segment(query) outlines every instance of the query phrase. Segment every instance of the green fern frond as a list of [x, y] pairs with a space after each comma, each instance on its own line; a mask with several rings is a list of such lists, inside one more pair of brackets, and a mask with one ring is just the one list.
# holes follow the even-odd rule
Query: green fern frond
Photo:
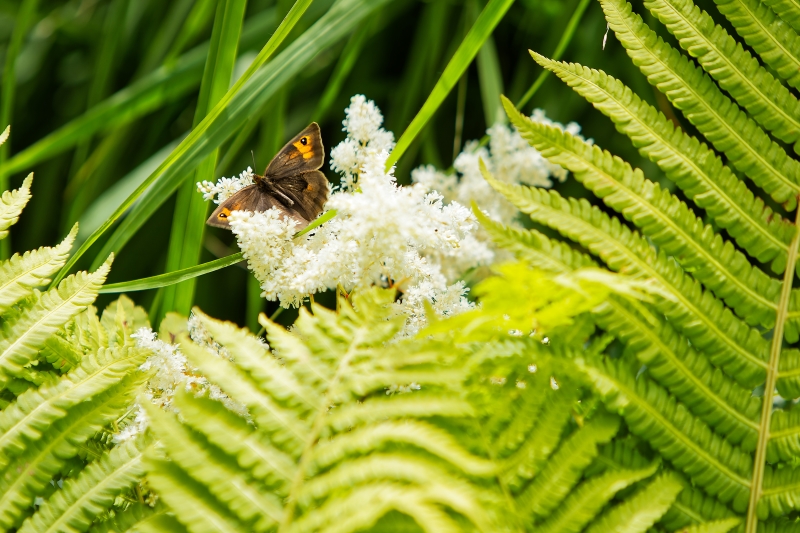
[[[498, 183], [487, 173], [485, 177], [515, 205], [537, 222], [553, 228], [584, 246], [601, 257], [612, 270], [655, 280], [674, 296], [671, 301], [656, 300], [656, 305], [700, 348], [717, 364], [722, 366], [743, 385], [752, 387], [765, 378], [768, 345], [755, 330], [746, 326], [708, 292], [704, 292], [662, 254], [656, 255], [648, 243], [619, 223], [585, 201], [565, 200], [555, 192]], [[764, 309], [762, 317], [769, 318], [768, 311]], [[696, 327], [697, 321], [703, 322], [704, 328]]]
[[107, 306], [100, 319], [100, 323], [107, 332], [108, 344], [111, 347], [120, 346], [130, 346], [135, 344], [131, 336], [135, 332], [142, 327], [149, 326], [148, 318], [144, 309], [135, 305], [131, 299], [123, 295]]
[[[454, 375], [430, 372], [430, 364], [442, 358], [437, 351], [394, 351], [383, 346], [402, 326], [403, 317], [391, 317], [392, 292], [372, 292], [341, 302], [338, 314], [315, 305], [313, 315], [303, 311], [292, 333], [266, 321], [270, 342], [280, 359], [275, 359], [264, 344], [244, 331], [195, 312], [209, 335], [235, 358], [236, 364], [183, 337], [180, 347], [192, 365], [213, 379], [232, 399], [245, 405], [256, 427], [250, 426], [225, 409], [221, 403], [180, 393], [174, 399], [185, 423], [179, 425], [169, 414], [151, 412], [151, 427], [170, 459], [169, 468], [153, 451], [147, 480], [172, 508], [179, 521], [192, 530], [204, 530], [212, 519], [218, 528], [261, 531], [277, 526], [287, 531], [324, 523], [334, 510], [360, 527], [368, 526], [392, 509], [408, 514], [419, 523], [441, 519], [444, 528], [452, 522], [445, 508], [487, 530], [486, 506], [478, 503], [487, 496], [466, 481], [473, 476], [486, 477], [496, 471], [492, 462], [469, 453], [450, 433], [419, 418], [470, 414], [469, 406], [450, 397], [436, 403]], [[423, 401], [392, 401], [385, 393], [387, 386], [412, 376], [419, 380], [421, 400], [432, 400], [433, 412], [419, 415]], [[187, 500], [204, 513], [183, 512]], [[236, 470], [243, 464], [249, 466], [245, 473]], [[427, 477], [417, 478], [414, 473], [427, 472]], [[216, 434], [223, 426], [231, 432]], [[364, 497], [376, 504], [367, 506]], [[333, 417], [326, 414], [333, 405]], [[352, 516], [342, 509], [354, 509]]]
[[752, 179], [754, 183], [765, 190], [777, 202], [786, 204], [787, 209], [794, 210], [800, 185], [800, 164], [794, 160], [751, 119], [746, 116], [714, 83], [711, 78], [653, 32], [631, 8], [625, 0], [600, 0], [609, 24], [633, 61], [648, 78], [712, 144], [716, 149], [724, 153], [735, 167]]
[[56, 273], [65, 263], [68, 258], [72, 244], [77, 234], [77, 223], [64, 240], [58, 245], [52, 248], [43, 247], [36, 250], [27, 252], [23, 255], [16, 254], [6, 261], [0, 263], [0, 313], [4, 313], [15, 303], [30, 294], [32, 288], [49, 283], [49, 277]]
[[[548, 533], [554, 533], [562, 531], [581, 531], [617, 492], [653, 474], [659, 465], [655, 464], [651, 467], [635, 471], [617, 470], [611, 471], [591, 479], [583, 483], [574, 490], [554, 514], [536, 530]], [[656, 518], [660, 517], [662, 511], [650, 502], [652, 506], [649, 510], [654, 513]], [[644, 531], [637, 524], [628, 522], [626, 525], [636, 531]], [[670, 501], [674, 499], [674, 495], [668, 493], [661, 496]], [[636, 520], [633, 516], [620, 517], [629, 520]], [[658, 507], [662, 508], [667, 505], [660, 502]]]
[[737, 518], [730, 518], [728, 519], [715, 521], [701, 524], [693, 525], [679, 531], [675, 533], [726, 533], [739, 525], [741, 521]]
[[749, 0], [714, 0], [719, 10], [730, 22], [745, 42], [757, 52], [762, 60], [774, 70], [793, 87], [800, 88], [800, 39], [793, 29], [785, 24], [772, 9], [759, 1]]
[[70, 409], [83, 402], [88, 401], [112, 387], [143, 363], [148, 353], [144, 350], [131, 347], [102, 349], [95, 354], [89, 354], [82, 359], [81, 364], [58, 380], [28, 391], [18, 396], [17, 401], [0, 413], [0, 466], [6, 465], [11, 458], [24, 451], [30, 442], [40, 439], [52, 424], [69, 414]]
[[[774, 322], [780, 283], [750, 264], [746, 256], [735, 249], [731, 243], [724, 241], [707, 226], [682, 202], [658, 185], [645, 179], [639, 169], [634, 170], [624, 161], [557, 128], [532, 121], [518, 112], [508, 100], [504, 99], [503, 103], [512, 122], [524, 137], [546, 157], [570, 170], [581, 183], [591, 190], [610, 207], [621, 213], [664, 250], [678, 259], [682, 266], [722, 298], [742, 316], [748, 317], [752, 323], [770, 327]], [[522, 187], [495, 181], [490, 184], [508, 197], [520, 194]], [[483, 174], [489, 181], [488, 171]]]
[[[32, 173], [25, 178], [21, 187], [13, 191], [5, 191], [0, 198], [0, 239], [5, 238], [8, 234], [8, 229], [17, 222], [22, 211], [27, 203], [31, 199], [30, 188], [32, 183], [33, 175]], [[7, 127], [3, 134], [5, 137], [1, 140], [5, 141], [9, 129]]]
[[[190, 431], [158, 408], [145, 401], [142, 405], [148, 416], [149, 426], [159, 437], [159, 442], [167, 449], [171, 460], [199, 484], [204, 484], [225, 509], [229, 510], [243, 524], [251, 531], [268, 531], [283, 520], [283, 507], [281, 499], [275, 494], [265, 490], [257, 483], [242, 478], [235, 463], [226, 456], [204, 446], [195, 439]], [[156, 482], [153, 486], [157, 491], [159, 486]], [[220, 403], [219, 409], [224, 409]]]
[[13, 528], [30, 507], [36, 497], [50, 482], [53, 477], [68, 461], [79, 453], [81, 445], [94, 435], [102, 428], [113, 421], [128, 408], [146, 378], [144, 373], [127, 375], [118, 385], [95, 397], [94, 401], [82, 403], [71, 409], [68, 415], [49, 427], [38, 440], [31, 442], [21, 454], [13, 459], [0, 475], [0, 528]]
[[144, 468], [142, 463], [146, 440], [140, 436], [114, 447], [108, 454], [88, 466], [73, 480], [67, 481], [62, 488], [49, 498], [33, 516], [26, 520], [18, 530], [19, 533], [59, 533], [63, 531], [85, 531], [92, 523], [99, 510], [111, 507], [116, 497], [129, 490], [144, 475]]
[[666, 530], [673, 531], [688, 527], [694, 524], [732, 519], [738, 520], [732, 510], [690, 483], [677, 474], [673, 472], [676, 476], [680, 477], [683, 487], [675, 502], [664, 515], [660, 523]]
[[693, 482], [724, 503], [730, 502], [735, 510], [740, 512], [747, 508], [752, 472], [752, 457], [713, 433], [705, 424], [689, 413], [683, 405], [677, 402], [660, 387], [644, 376], [635, 377], [635, 373], [620, 362], [607, 361], [596, 366], [585, 364], [585, 371], [610, 408], [620, 410], [631, 431], [649, 442], [652, 447], [657, 450], [691, 478]]
[[643, 155], [658, 165], [668, 178], [677, 184], [689, 198], [702, 208], [750, 254], [764, 261], [770, 261], [774, 272], [784, 271], [789, 242], [795, 230], [794, 226], [766, 205], [704, 144], [675, 127], [662, 113], [642, 100], [618, 80], [602, 72], [578, 65], [552, 61], [532, 51], [531, 56], [542, 66], [553, 72], [598, 109], [613, 120], [618, 130], [628, 136]]
[[764, 4], [772, 8], [781, 19], [792, 26], [796, 32], [800, 32], [800, 6], [793, 0], [763, 0]]
[[654, 523], [660, 519], [673, 503], [677, 495], [683, 487], [674, 476], [667, 474], [662, 474], [626, 501], [614, 507], [592, 523], [590, 527], [586, 529], [586, 533], [600, 533], [613, 531], [619, 533], [634, 533], [648, 530]]
[[[612, 417], [602, 417], [594, 419], [584, 427], [570, 435], [559, 448], [557, 452], [545, 463], [543, 468], [534, 479], [517, 497], [518, 506], [524, 509], [529, 519], [536, 517], [540, 519], [548, 517], [558, 508], [564, 509], [567, 500], [571, 498], [584, 470], [589, 466], [597, 455], [599, 445], [606, 443], [616, 434], [619, 428], [619, 420]], [[653, 473], [657, 464], [645, 471], [651, 472], [646, 477]], [[559, 432], [552, 439], [552, 444], [556, 444]], [[534, 456], [528, 459], [540, 460], [540, 458]], [[555, 412], [564, 412], [560, 408]]]
[[[135, 503], [123, 510], [115, 513], [114, 516], [93, 525], [87, 533], [143, 533], [150, 530], [145, 529], [145, 524], [149, 521], [165, 515], [165, 511], [162, 506], [155, 508], [145, 504]], [[169, 533], [174, 530], [167, 528], [155, 530], [158, 533]], [[185, 533], [184, 529], [179, 533]]]
[[789, 144], [796, 142], [800, 137], [800, 102], [776, 79], [768, 72], [721, 27], [715, 24], [712, 18], [689, 0], [648, 0], [645, 5], [678, 39], [682, 48], [688, 51], [717, 82], [722, 89], [729, 93], [740, 106], [744, 107], [759, 124], [776, 137]]
[[45, 293], [36, 296], [35, 300], [18, 314], [3, 323], [0, 341], [0, 385], [16, 374], [33, 360], [48, 338], [53, 334], [66, 322], [93, 302], [110, 269], [112, 257], [92, 274], [80, 272], [62, 281], [58, 286]]

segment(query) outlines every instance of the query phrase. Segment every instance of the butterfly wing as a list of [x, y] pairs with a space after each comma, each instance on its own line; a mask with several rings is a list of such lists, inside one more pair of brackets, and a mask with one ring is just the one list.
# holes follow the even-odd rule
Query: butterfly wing
[[320, 129], [315, 121], [299, 133], [282, 148], [269, 164], [264, 174], [272, 181], [281, 180], [318, 169], [322, 166], [324, 158], [324, 148], [322, 144]]
[[295, 210], [305, 219], [309, 221], [315, 219], [322, 210], [328, 198], [329, 192], [328, 182], [324, 174], [317, 169], [294, 176], [290, 179], [284, 179], [273, 182], [273, 187], [295, 203], [290, 207]]
[[227, 229], [231, 229], [228, 220], [232, 211], [240, 211], [261, 212], [266, 211], [274, 207], [278, 208], [283, 214], [296, 220], [298, 224], [295, 229], [299, 230], [309, 225], [309, 219], [305, 218], [297, 209], [285, 206], [271, 194], [260, 189], [259, 185], [250, 185], [235, 193], [218, 206], [208, 219], [206, 223], [211, 226]]

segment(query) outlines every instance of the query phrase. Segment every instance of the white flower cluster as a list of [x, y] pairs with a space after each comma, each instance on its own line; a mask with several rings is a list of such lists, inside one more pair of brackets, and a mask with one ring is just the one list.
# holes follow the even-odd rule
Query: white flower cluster
[[202, 193], [205, 200], [212, 200], [217, 204], [219, 204], [243, 188], [254, 183], [254, 172], [250, 166], [237, 177], [228, 178], [222, 177], [215, 183], [207, 181], [199, 182], [197, 184], [198, 191]]
[[[199, 395], [203, 394], [212, 399], [219, 401], [230, 410], [249, 420], [249, 414], [245, 406], [232, 399], [189, 366], [186, 358], [176, 344], [170, 344], [158, 339], [156, 334], [150, 327], [142, 327], [130, 336], [136, 341], [137, 347], [149, 350], [153, 353], [139, 368], [143, 371], [155, 370], [153, 376], [148, 380], [144, 396], [155, 405], [168, 410], [172, 410], [172, 399], [178, 386], [183, 386], [189, 391]], [[147, 418], [143, 409], [137, 404], [134, 420], [113, 437], [117, 443], [131, 439], [147, 428]], [[194, 315], [188, 321], [190, 337], [194, 340], [222, 357], [227, 357], [227, 353], [216, 343], [211, 341]]]
[[382, 129], [383, 117], [377, 106], [363, 95], [352, 96], [350, 105], [345, 111], [344, 129], [348, 134], [345, 140], [331, 150], [331, 169], [342, 174], [341, 185], [343, 189], [351, 189], [358, 180], [359, 175], [364, 167], [375, 161], [383, 153], [391, 152], [395, 145], [393, 133]]
[[[229, 222], [251, 270], [260, 282], [263, 297], [278, 301], [284, 306], [298, 306], [311, 294], [339, 287], [347, 291], [372, 285], [397, 286], [403, 292], [397, 308], [409, 317], [405, 334], [412, 334], [425, 324], [424, 305], [426, 301], [442, 316], [458, 313], [472, 306], [465, 296], [467, 290], [464, 284], [455, 280], [468, 269], [492, 261], [493, 253], [473, 236], [478, 224], [469, 209], [454, 201], [445, 205], [441, 194], [420, 185], [405, 187], [396, 185], [393, 168], [387, 171], [385, 167], [389, 152], [394, 147], [393, 135], [380, 128], [384, 118], [374, 103], [359, 95], [352, 98], [343, 125], [348, 137], [331, 151], [331, 168], [342, 174], [342, 186], [333, 192], [326, 206], [326, 210], [337, 210], [337, 215], [313, 232], [294, 240], [295, 223], [274, 209], [261, 213], [235, 212], [230, 215]], [[214, 191], [224, 188], [205, 188], [212, 197]]]
[[[447, 201], [456, 201], [466, 206], [474, 200], [489, 217], [507, 225], [512, 224], [518, 211], [486, 182], [479, 169], [479, 161], [482, 159], [493, 176], [500, 181], [540, 187], [552, 187], [552, 178], [562, 182], [566, 179], [567, 173], [563, 168], [548, 161], [520, 135], [515, 128], [498, 123], [487, 130], [489, 139], [488, 148], [475, 141], [470, 141], [456, 159], [453, 166], [457, 174], [447, 174], [429, 166], [420, 167], [412, 172], [412, 181], [428, 189], [440, 191]], [[574, 122], [564, 126], [547, 118], [542, 110], [536, 109], [531, 117], [534, 121], [558, 127], [579, 137], [580, 126]]]

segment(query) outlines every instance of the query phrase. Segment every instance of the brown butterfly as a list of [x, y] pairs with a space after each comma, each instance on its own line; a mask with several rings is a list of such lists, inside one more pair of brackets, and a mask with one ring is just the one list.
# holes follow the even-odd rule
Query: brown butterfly
[[322, 166], [324, 158], [324, 148], [321, 140], [320, 129], [317, 123], [311, 123], [284, 146], [267, 166], [263, 176], [256, 175], [254, 184], [241, 189], [220, 204], [208, 219], [207, 225], [229, 229], [228, 217], [232, 211], [241, 210], [255, 212], [262, 212], [275, 207], [285, 215], [299, 222], [295, 229], [299, 231], [305, 227], [318, 216], [328, 198], [328, 182], [324, 174], [318, 170]]

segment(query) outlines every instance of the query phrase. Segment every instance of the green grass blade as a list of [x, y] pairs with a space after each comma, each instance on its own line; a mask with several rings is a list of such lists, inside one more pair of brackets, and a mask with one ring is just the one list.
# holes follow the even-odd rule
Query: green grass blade
[[[554, 61], [558, 61], [561, 57], [569, 44], [581, 19], [591, 0], [580, 0], [580, 1], [568, 23], [551, 57]], [[524, 107], [538, 90], [543, 83], [550, 71], [545, 69], [537, 78], [534, 83], [523, 96], [516, 105], [518, 109]]]
[[120, 250], [155, 210], [159, 208], [180, 183], [180, 178], [193, 169], [212, 150], [216, 148], [249, 120], [251, 114], [257, 110], [278, 90], [302, 72], [318, 53], [328, 49], [352, 30], [365, 18], [385, 5], [389, 0], [340, 0], [308, 30], [291, 44], [263, 69], [258, 72], [234, 95], [223, 100], [164, 162], [81, 247], [62, 271], [62, 275], [70, 270], [81, 255], [141, 196], [141, 200], [120, 225], [107, 242], [104, 249]]
[[[246, 0], [223, 0], [219, 2], [211, 39], [211, 43], [194, 118], [194, 126], [198, 125], [206, 115], [226, 93], [230, 85], [233, 72], [246, 4]], [[179, 270], [196, 265], [200, 257], [208, 204], [196, 191], [195, 183], [207, 180], [213, 181], [219, 150], [217, 147], [201, 162], [195, 174], [190, 174], [179, 190], [173, 221], [166, 266], [167, 271]], [[195, 280], [191, 279], [166, 289], [162, 303], [162, 313], [173, 311], [188, 316], [194, 298]]]
[[[26, 34], [36, 11], [38, 0], [23, 0], [19, 6], [14, 22], [14, 26], [10, 42], [5, 52], [6, 56], [3, 73], [2, 88], [2, 97], [0, 101], [0, 131], [10, 125], [16, 86], [16, 77], [15, 73], [16, 61]], [[8, 158], [10, 146], [8, 142], [0, 146], [0, 194], [10, 188], [8, 179], [10, 172], [1, 169]], [[0, 241], [0, 259], [7, 259], [10, 255], [10, 240]]]
[[105, 285], [99, 291], [100, 294], [131, 292], [166, 287], [224, 268], [237, 263], [244, 259], [242, 251], [234, 254], [205, 263], [176, 271], [141, 279]]
[[[317, 50], [308, 37], [298, 45], [290, 46], [284, 53], [291, 55], [293, 60], [303, 61], [295, 56], [300, 55], [306, 60], [301, 63], [283, 64], [279, 61], [273, 61], [269, 67], [256, 74], [257, 70], [268, 60], [309, 5], [312, 0], [298, 0], [289, 13], [247, 70], [206, 117], [172, 153], [115, 211], [81, 246], [56, 278], [61, 279], [97, 239], [111, 227], [158, 178], [162, 177], [160, 191], [167, 191], [167, 196], [160, 197], [153, 207], [158, 207], [180, 184], [179, 179], [198, 165], [202, 159], [229, 137], [246, 119], [249, 113], [269, 97], [272, 91], [264, 91], [265, 87], [275, 88], [278, 83], [282, 84], [298, 72], [313, 56]], [[321, 30], [317, 33], [340, 37], [346, 22], [339, 26]], [[118, 234], [120, 230], [109, 240], [114, 242], [114, 246], [124, 244], [133, 233]], [[329, 13], [349, 13], [348, 8], [332, 9]], [[132, 221], [131, 225], [142, 224], [152, 211], [144, 219]], [[342, 2], [348, 7], [355, 2]]]
[[[493, 39], [490, 34], [477, 54], [477, 66], [480, 90], [486, 126], [488, 128], [497, 122], [506, 123], [506, 117], [500, 102], [500, 96], [503, 92], [503, 81], [496, 47]], [[473, 2], [476, 9], [477, 2]]]
[[433, 115], [456, 84], [462, 75], [512, 4], [514, 0], [490, 0], [454, 54], [425, 103], [400, 138], [388, 159], [386, 165], [387, 169], [391, 168], [400, 158]]
[[345, 80], [352, 70], [371, 32], [372, 20], [366, 20], [351, 36], [341, 54], [322, 95], [318, 102], [316, 109], [313, 116], [317, 122], [322, 122], [334, 101], [339, 94]]
[[[158, 69], [116, 93], [90, 110], [11, 157], [0, 167], [0, 171], [10, 174], [27, 169], [38, 163], [73, 147], [81, 141], [97, 133], [112, 130], [130, 122], [187, 94], [197, 87], [202, 77], [203, 68], [209, 45], [204, 43], [184, 54], [176, 61]], [[268, 33], [274, 22], [274, 11], [268, 11], [249, 20], [240, 45], [240, 50], [251, 49], [255, 43], [262, 40], [264, 33]]]

